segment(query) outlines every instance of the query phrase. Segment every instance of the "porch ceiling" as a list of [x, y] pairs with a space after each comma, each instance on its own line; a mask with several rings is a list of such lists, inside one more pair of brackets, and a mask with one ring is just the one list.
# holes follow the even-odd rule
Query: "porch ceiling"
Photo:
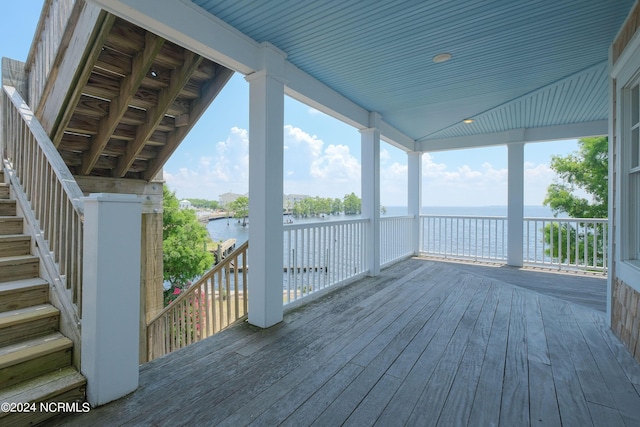
[[[276, 2], [257, 2], [229, 0], [191, 0], [196, 4], [258, 42], [269, 42], [285, 52], [289, 62], [367, 110], [380, 112], [385, 121], [419, 143], [416, 149], [445, 148], [447, 140], [485, 135], [491, 136], [514, 130], [547, 128], [551, 132], [534, 134], [539, 138], [567, 137], [605, 131], [608, 112], [608, 88], [607, 71], [608, 49], [631, 7], [634, 0], [570, 0], [514, 2], [510, 0], [462, 0], [418, 2], [324, 0], [311, 2], [284, 0]], [[431, 59], [439, 53], [451, 53], [452, 60], [437, 64]], [[466, 117], [475, 119], [471, 125], [461, 123]], [[572, 125], [585, 124], [584, 130]]]

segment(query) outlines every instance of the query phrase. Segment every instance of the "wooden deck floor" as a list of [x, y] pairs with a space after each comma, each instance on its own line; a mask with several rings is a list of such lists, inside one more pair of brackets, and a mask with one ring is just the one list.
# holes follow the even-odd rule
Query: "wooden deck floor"
[[142, 366], [139, 389], [131, 395], [89, 413], [57, 418], [55, 425], [121, 425], [334, 426], [343, 425], [364, 426], [431, 425], [454, 426], [524, 426], [528, 425], [605, 426], [640, 425], [640, 367], [604, 323], [603, 313], [559, 299], [533, 292], [453, 264], [411, 259], [383, 271], [379, 277], [364, 279], [286, 314], [282, 323], [264, 331], [242, 323], [214, 337]]

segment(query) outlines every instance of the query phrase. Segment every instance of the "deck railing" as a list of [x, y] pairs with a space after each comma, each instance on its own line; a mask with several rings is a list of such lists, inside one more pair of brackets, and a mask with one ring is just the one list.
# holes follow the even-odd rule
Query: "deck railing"
[[[607, 252], [608, 227], [606, 219], [544, 218], [524, 217], [523, 232], [523, 264], [571, 270], [587, 270], [606, 271], [608, 267]], [[506, 217], [441, 216], [431, 215], [421, 215], [421, 252], [428, 256], [504, 263], [507, 259], [507, 244], [508, 222]]]
[[428, 215], [421, 215], [421, 252], [430, 256], [448, 258], [504, 262], [507, 258], [507, 217], [487, 217]]
[[[21, 206], [26, 209], [30, 206], [35, 223], [31, 225], [38, 230], [34, 237], [50, 275], [57, 273], [49, 270], [58, 269], [57, 274], [67, 291], [62, 294], [67, 295], [75, 307], [78, 318], [82, 315], [81, 299], [82, 287], [83, 244], [83, 219], [84, 213], [82, 201], [83, 194], [63, 160], [44, 130], [16, 89], [9, 86], [3, 86], [4, 94], [3, 109], [5, 118], [4, 139], [5, 145], [4, 149], [5, 169], [9, 171], [12, 185], [20, 186], [22, 190], [18, 195]], [[51, 265], [46, 263], [50, 256], [54, 257]]]
[[247, 258], [248, 242], [245, 242], [191, 286], [153, 318], [147, 326], [148, 354], [149, 361], [208, 337], [230, 325], [247, 314], [247, 277], [248, 273]]
[[560, 269], [573, 269], [606, 271], [608, 267], [607, 251], [608, 235], [608, 219], [602, 219], [549, 218], [524, 218], [524, 248], [523, 257], [526, 264], [549, 266]]
[[413, 254], [413, 249], [412, 245], [413, 239], [413, 226], [414, 216], [400, 216], [398, 217], [385, 217], [380, 219], [380, 266], [384, 267], [396, 261], [407, 257]]
[[310, 224], [284, 225], [284, 276], [283, 303], [287, 304], [325, 288], [345, 281], [366, 272], [365, 258], [366, 248], [366, 225], [370, 221], [362, 219], [353, 220], [321, 222]]

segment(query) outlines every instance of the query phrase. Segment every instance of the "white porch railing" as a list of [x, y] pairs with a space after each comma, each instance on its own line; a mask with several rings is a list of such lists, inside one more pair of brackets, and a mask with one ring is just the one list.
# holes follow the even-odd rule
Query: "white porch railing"
[[524, 218], [524, 243], [523, 260], [525, 264], [540, 265], [561, 269], [573, 269], [606, 271], [608, 267], [607, 251], [608, 235], [608, 219], [602, 219], [549, 218]]
[[386, 217], [380, 219], [380, 266], [384, 267], [400, 259], [413, 255], [412, 241], [413, 231], [413, 226], [414, 216], [402, 216], [400, 217]]
[[[606, 271], [608, 267], [607, 250], [608, 228], [606, 219], [544, 218], [529, 218], [524, 218], [523, 233], [523, 264], [562, 269]], [[506, 262], [507, 256], [507, 244], [508, 222], [506, 217], [439, 216], [433, 215], [421, 215], [421, 253], [428, 256], [479, 261]]]
[[495, 261], [504, 262], [507, 258], [507, 217], [438, 216], [434, 215], [421, 215], [421, 252], [426, 255], [445, 258], [466, 259], [477, 261]]
[[284, 271], [283, 303], [287, 304], [325, 288], [345, 281], [365, 273], [366, 229], [369, 220], [363, 219], [332, 221], [284, 226], [284, 257], [283, 261]]

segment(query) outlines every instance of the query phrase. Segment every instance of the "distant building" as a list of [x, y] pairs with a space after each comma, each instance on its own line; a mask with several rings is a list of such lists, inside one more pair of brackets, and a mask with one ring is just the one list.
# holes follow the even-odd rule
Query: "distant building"
[[246, 194], [241, 194], [229, 192], [219, 195], [219, 201], [222, 206], [227, 206], [231, 203], [232, 203], [238, 198], [244, 196], [249, 196]]
[[300, 194], [290, 194], [288, 195], [284, 195], [283, 198], [283, 209], [292, 209], [295, 203], [300, 201], [306, 198], [308, 198], [311, 196]]
[[181, 209], [191, 209], [193, 208], [192, 204], [188, 199], [187, 201], [186, 199], [179, 202], [179, 205]]

